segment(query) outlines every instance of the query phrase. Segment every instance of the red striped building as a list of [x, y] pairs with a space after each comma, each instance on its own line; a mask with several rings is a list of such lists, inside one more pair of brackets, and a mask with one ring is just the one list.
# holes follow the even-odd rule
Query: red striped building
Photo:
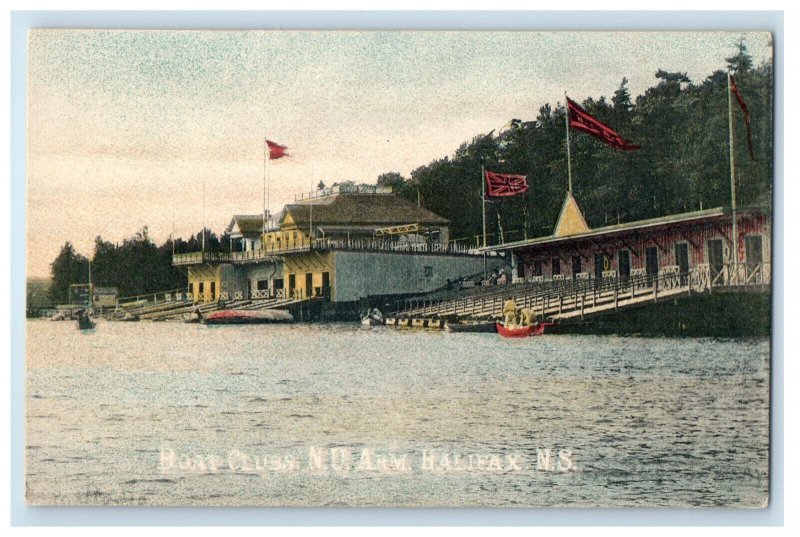
[[600, 279], [613, 277], [654, 276], [667, 271], [684, 274], [700, 269], [708, 271], [715, 285], [726, 284], [734, 273], [732, 266], [737, 265], [738, 283], [768, 283], [771, 257], [771, 212], [765, 208], [741, 208], [737, 210], [738, 259], [732, 257], [732, 213], [730, 208], [716, 208], [590, 229], [572, 196], [568, 194], [553, 235], [488, 247], [488, 251], [511, 252], [514, 281], [546, 281], [564, 279]]

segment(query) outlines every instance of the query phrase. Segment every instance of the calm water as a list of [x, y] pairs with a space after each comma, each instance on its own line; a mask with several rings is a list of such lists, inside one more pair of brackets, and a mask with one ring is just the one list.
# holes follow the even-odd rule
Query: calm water
[[95, 333], [80, 333], [74, 323], [29, 321], [27, 336], [28, 354], [26, 408], [27, 500], [33, 504], [531, 506], [761, 506], [768, 495], [769, 342], [765, 340], [653, 339], [555, 335], [524, 340], [504, 340], [493, 334], [456, 334], [364, 329], [348, 325], [233, 326], [219, 327], [162, 323], [99, 323]]

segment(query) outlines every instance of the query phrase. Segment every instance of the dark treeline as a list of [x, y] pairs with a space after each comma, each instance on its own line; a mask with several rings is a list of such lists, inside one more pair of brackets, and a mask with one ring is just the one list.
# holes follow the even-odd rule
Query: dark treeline
[[[149, 238], [148, 228], [144, 227], [133, 236], [118, 244], [105, 241], [100, 236], [96, 237], [91, 265], [91, 282], [98, 287], [116, 287], [120, 297], [158, 292], [187, 287], [186, 270], [172, 266], [173, 242], [169, 239], [159, 246]], [[89, 261], [86, 257], [76, 253], [72, 244], [67, 241], [51, 266], [52, 283], [49, 296], [54, 303], [66, 303], [68, 299], [68, 289], [71, 284], [89, 282]], [[175, 253], [200, 252], [202, 245], [202, 232], [198, 232], [188, 240], [176, 237], [174, 247]], [[220, 237], [206, 229], [205, 251], [210, 252], [229, 251], [229, 238], [227, 232]]]
[[[725, 70], [715, 71], [699, 85], [692, 81], [685, 74], [659, 70], [655, 75], [658, 83], [636, 98], [630, 96], [625, 77], [611, 97], [588, 98], [581, 104], [587, 111], [642, 148], [637, 151], [621, 152], [584, 133], [571, 131], [573, 192], [591, 227], [643, 219], [692, 210], [730, 205], [727, 75]], [[490, 204], [487, 210], [487, 231], [496, 243], [501, 226], [506, 241], [552, 234], [567, 188], [565, 108], [548, 104], [541, 107], [535, 121], [513, 120], [499, 132], [482, 135], [459, 147], [455, 154], [419, 167], [407, 178], [391, 172], [378, 177], [379, 184], [390, 186], [407, 199], [415, 201], [419, 198], [424, 207], [451, 220], [451, 238], [476, 238], [481, 232], [481, 166], [496, 172], [527, 174], [530, 190], [524, 195]], [[737, 198], [739, 205], [770, 203], [773, 169], [772, 146], [772, 64], [754, 66], [743, 42], [733, 56], [726, 59], [728, 71], [734, 75], [751, 115], [755, 162], [750, 159], [741, 111], [734, 99], [735, 152], [737, 167]]]

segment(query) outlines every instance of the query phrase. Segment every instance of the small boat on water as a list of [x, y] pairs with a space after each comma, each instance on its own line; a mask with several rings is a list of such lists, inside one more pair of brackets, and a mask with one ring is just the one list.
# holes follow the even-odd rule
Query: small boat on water
[[497, 329], [495, 321], [467, 321], [465, 322], [447, 322], [445, 325], [445, 331], [459, 333], [463, 332], [482, 333], [493, 333], [497, 332]]
[[85, 313], [78, 317], [78, 330], [86, 330], [95, 329], [96, 323], [90, 318], [88, 314]]
[[363, 327], [385, 326], [386, 321], [383, 315], [377, 307], [376, 308], [370, 309], [366, 315], [361, 318], [361, 323]]
[[496, 330], [502, 337], [513, 338], [518, 338], [535, 336], [539, 336], [543, 334], [546, 327], [554, 325], [554, 323], [534, 323], [533, 325], [525, 326], [520, 326], [506, 327], [502, 322], [496, 322]]
[[231, 324], [255, 324], [278, 323], [286, 323], [295, 321], [292, 314], [285, 310], [277, 309], [271, 309], [267, 310], [225, 310], [212, 313], [202, 318], [202, 323], [208, 325]]

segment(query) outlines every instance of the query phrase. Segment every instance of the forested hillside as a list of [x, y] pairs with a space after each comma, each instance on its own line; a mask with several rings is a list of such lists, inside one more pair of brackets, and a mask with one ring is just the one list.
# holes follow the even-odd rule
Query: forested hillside
[[[699, 84], [681, 72], [655, 72], [656, 84], [643, 94], [632, 99], [624, 77], [613, 95], [584, 98], [570, 94], [593, 116], [611, 126], [624, 137], [641, 146], [637, 151], [619, 151], [584, 133], [570, 132], [574, 195], [592, 227], [665, 215], [698, 209], [730, 205], [727, 70], [715, 71]], [[462, 145], [454, 154], [416, 168], [408, 178], [390, 172], [379, 177], [378, 183], [392, 186], [405, 197], [416, 202], [418, 195], [425, 207], [452, 220], [451, 237], [475, 239], [481, 232], [481, 165], [492, 171], [527, 175], [530, 188], [526, 194], [490, 204], [487, 217], [490, 242], [497, 243], [501, 226], [506, 241], [551, 234], [567, 189], [566, 131], [564, 103], [542, 105], [534, 121], [513, 120], [498, 132], [483, 134]], [[744, 118], [738, 104], [733, 100], [738, 204], [770, 204], [773, 169], [772, 146], [773, 103], [772, 64], [754, 66], [742, 42], [736, 55], [725, 60], [750, 111], [755, 161], [749, 156]]]

